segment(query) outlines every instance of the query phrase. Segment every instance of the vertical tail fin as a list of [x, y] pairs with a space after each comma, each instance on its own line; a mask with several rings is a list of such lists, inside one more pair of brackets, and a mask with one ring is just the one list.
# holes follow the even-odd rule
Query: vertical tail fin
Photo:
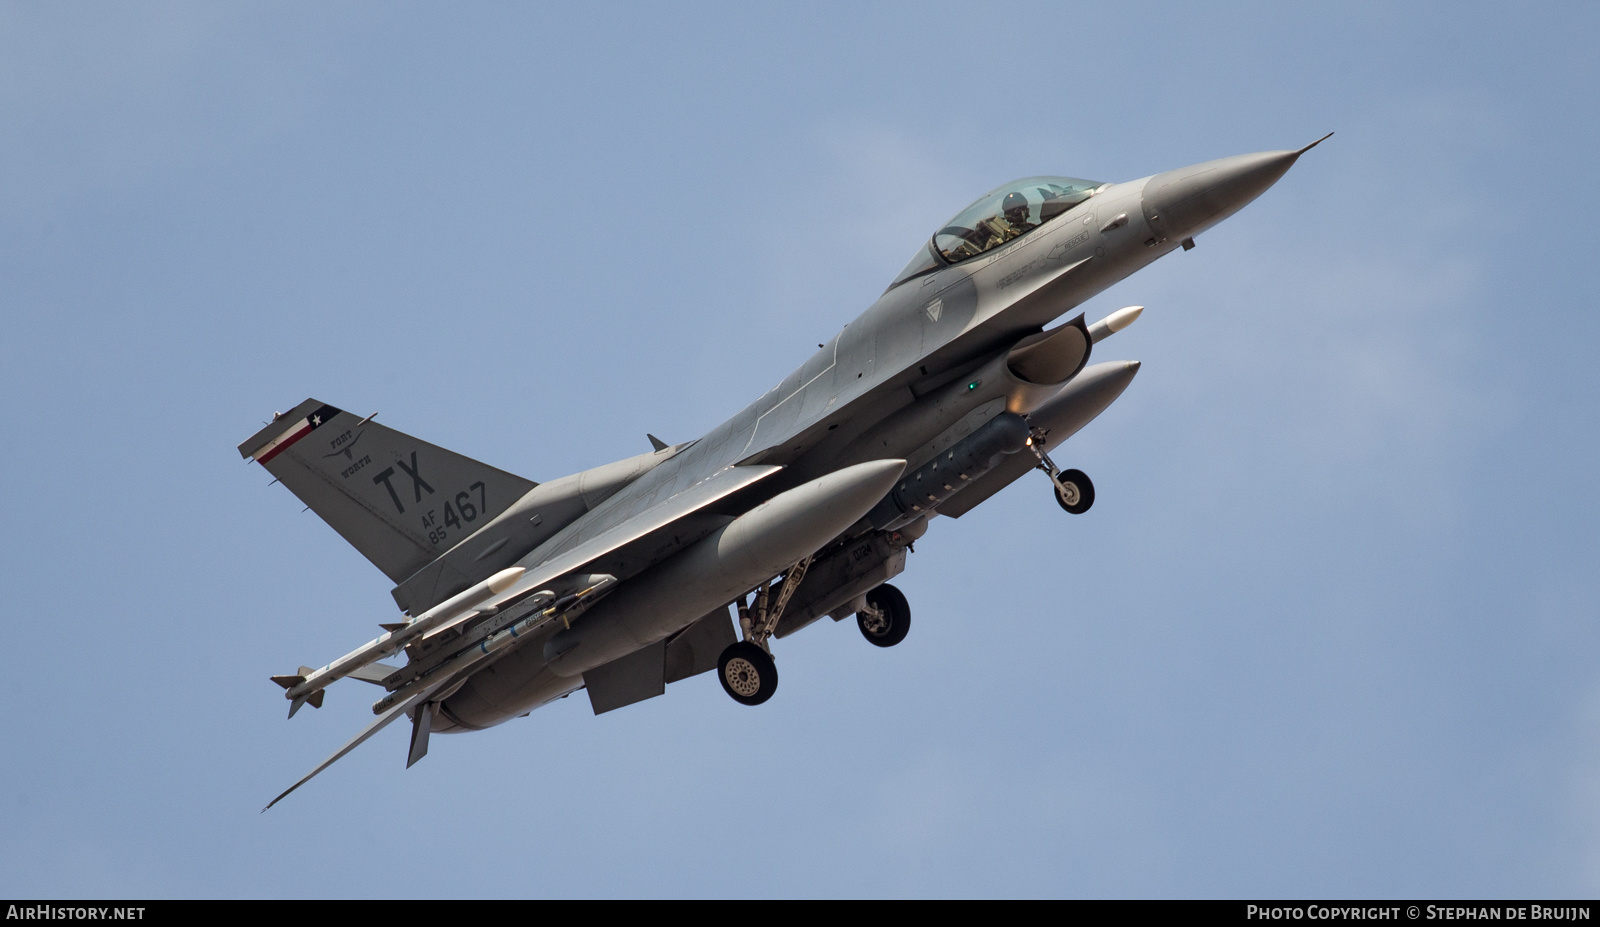
[[238, 446], [242, 457], [259, 463], [393, 581], [399, 583], [494, 517], [536, 486], [534, 482], [436, 446], [310, 398]]

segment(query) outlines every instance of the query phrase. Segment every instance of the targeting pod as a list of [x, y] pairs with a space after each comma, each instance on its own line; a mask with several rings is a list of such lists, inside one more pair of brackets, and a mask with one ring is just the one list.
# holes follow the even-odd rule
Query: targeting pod
[[899, 481], [886, 497], [869, 512], [866, 518], [875, 530], [892, 530], [924, 516], [961, 489], [996, 466], [1005, 455], [1014, 454], [1024, 447], [1030, 433], [1028, 422], [1023, 416], [1003, 411], [970, 435]]

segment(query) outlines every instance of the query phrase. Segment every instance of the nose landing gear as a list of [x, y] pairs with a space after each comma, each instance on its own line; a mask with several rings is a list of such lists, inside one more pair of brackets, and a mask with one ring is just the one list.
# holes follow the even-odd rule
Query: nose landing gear
[[1037, 468], [1047, 474], [1052, 481], [1057, 502], [1069, 514], [1083, 514], [1092, 507], [1095, 497], [1094, 487], [1088, 476], [1080, 470], [1075, 469], [1061, 470], [1043, 449], [1045, 442], [1043, 433], [1035, 427], [1027, 442], [1027, 446], [1037, 459]]

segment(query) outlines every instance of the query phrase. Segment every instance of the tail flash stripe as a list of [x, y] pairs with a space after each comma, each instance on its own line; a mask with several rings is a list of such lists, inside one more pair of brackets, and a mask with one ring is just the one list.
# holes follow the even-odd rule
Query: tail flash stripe
[[259, 449], [252, 455], [257, 463], [264, 464], [310, 432], [312, 430], [309, 419], [302, 419], [287, 431]]
[[325, 405], [310, 415], [300, 420], [274, 439], [255, 451], [251, 457], [259, 464], [265, 464], [341, 411], [331, 406]]

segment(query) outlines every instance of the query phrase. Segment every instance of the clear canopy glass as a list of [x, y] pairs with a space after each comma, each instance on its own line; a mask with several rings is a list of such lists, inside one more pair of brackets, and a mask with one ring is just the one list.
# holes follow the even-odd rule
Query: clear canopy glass
[[914, 256], [894, 279], [890, 285], [890, 289], [904, 281], [944, 266], [944, 262], [933, 254], [929, 243], [925, 242], [919, 248]]
[[933, 246], [946, 262], [953, 264], [969, 259], [1021, 236], [1056, 217], [1089, 198], [1102, 183], [1075, 178], [1042, 176], [1023, 179], [1006, 185], [984, 196], [950, 220], [933, 238]]
[[922, 246], [890, 285], [890, 289], [905, 281], [941, 267], [969, 259], [1017, 238], [1064, 213], [1095, 194], [1104, 183], [1069, 177], [1039, 176], [1015, 181], [990, 192], [959, 213]]

